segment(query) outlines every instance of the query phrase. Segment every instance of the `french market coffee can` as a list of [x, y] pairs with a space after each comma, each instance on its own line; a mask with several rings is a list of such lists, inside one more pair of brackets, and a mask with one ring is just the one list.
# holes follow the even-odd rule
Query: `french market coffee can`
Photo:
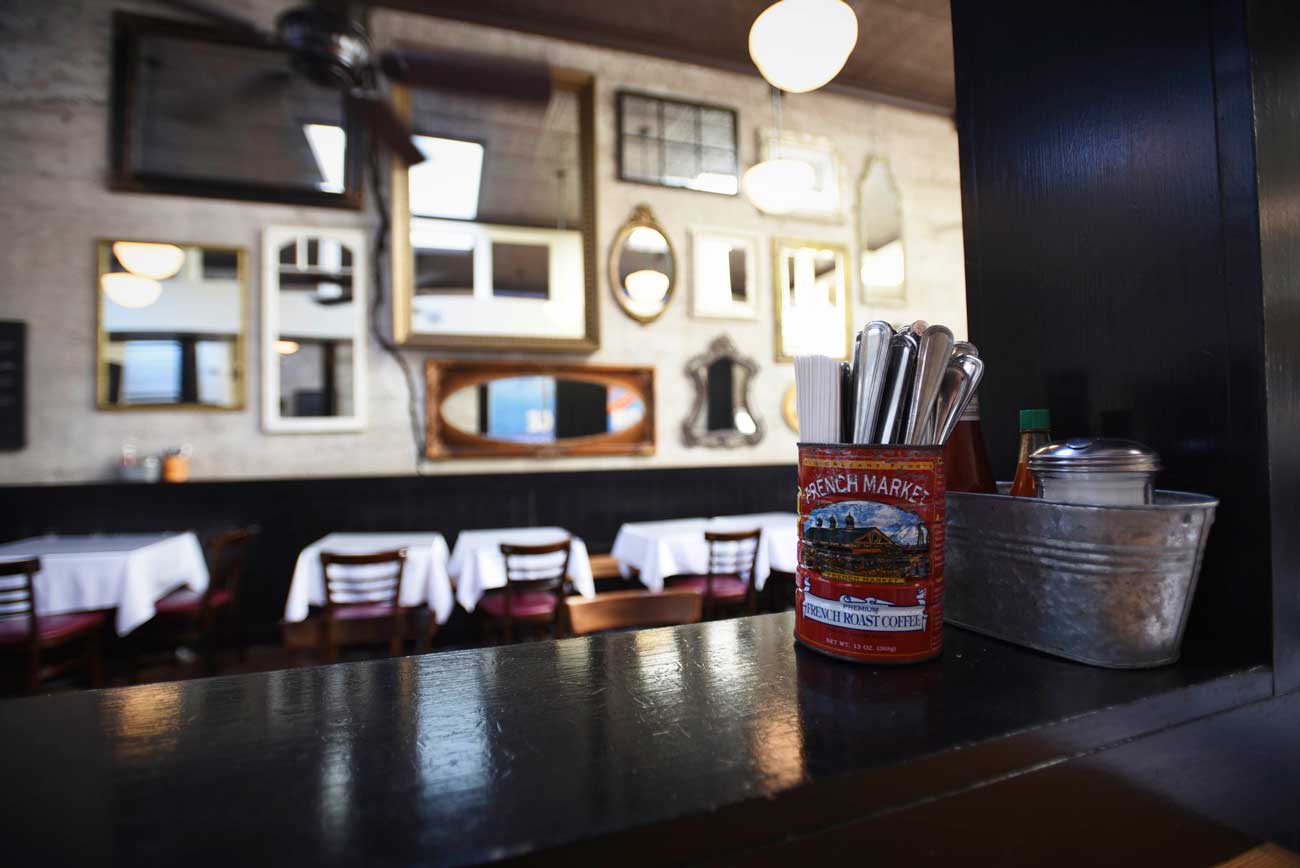
[[931, 659], [941, 654], [945, 497], [942, 446], [870, 446], [800, 444], [798, 472], [799, 560], [797, 569], [795, 635], [801, 644], [828, 655], [863, 663], [914, 663]]

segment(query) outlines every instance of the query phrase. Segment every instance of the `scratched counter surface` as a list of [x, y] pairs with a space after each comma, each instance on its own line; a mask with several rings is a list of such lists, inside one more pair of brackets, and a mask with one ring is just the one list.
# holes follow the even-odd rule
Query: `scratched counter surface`
[[1130, 673], [1090, 669], [950, 629], [943, 658], [920, 666], [889, 669], [843, 663], [794, 647], [790, 613], [664, 629], [0, 702], [0, 801], [7, 864], [371, 865], [460, 864], [512, 858], [650, 864], [711, 857], [781, 839], [1061, 754], [1246, 701], [1267, 688], [1267, 671], [1220, 663]]

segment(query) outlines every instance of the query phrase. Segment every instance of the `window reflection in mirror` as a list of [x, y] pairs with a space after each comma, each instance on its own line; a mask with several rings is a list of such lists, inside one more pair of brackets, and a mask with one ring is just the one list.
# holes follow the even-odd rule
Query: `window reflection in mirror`
[[629, 430], [645, 417], [645, 401], [635, 392], [622, 386], [546, 376], [520, 376], [492, 380], [461, 388], [446, 397], [440, 408], [447, 423], [461, 432], [514, 443], [549, 443], [570, 438], [587, 437]]
[[902, 218], [902, 201], [888, 162], [881, 158], [872, 158], [868, 163], [859, 190], [860, 252], [860, 274], [864, 302], [887, 301], [903, 301], [905, 297], [906, 267]]
[[264, 232], [262, 297], [263, 428], [272, 433], [349, 431], [363, 430], [365, 422], [366, 259], [365, 236], [360, 230], [272, 226]]
[[799, 354], [817, 353], [843, 359], [848, 351], [847, 334], [849, 310], [847, 295], [847, 253], [838, 245], [776, 240], [774, 250], [778, 335], [777, 360], [786, 361]]
[[353, 295], [353, 250], [333, 238], [300, 237], [281, 246], [278, 258], [280, 262], [276, 346], [279, 368], [278, 412], [282, 418], [351, 416], [355, 412], [353, 389], [353, 338], [357, 313]]
[[99, 316], [97, 379], [98, 404], [101, 409], [166, 406], [237, 410], [243, 403], [242, 361], [245, 320], [244, 251], [154, 242], [121, 241], [100, 243], [97, 291]]
[[703, 318], [740, 319], [752, 320], [758, 318], [757, 279], [757, 239], [753, 236], [732, 231], [693, 228], [691, 232], [693, 264], [692, 297], [692, 316]]

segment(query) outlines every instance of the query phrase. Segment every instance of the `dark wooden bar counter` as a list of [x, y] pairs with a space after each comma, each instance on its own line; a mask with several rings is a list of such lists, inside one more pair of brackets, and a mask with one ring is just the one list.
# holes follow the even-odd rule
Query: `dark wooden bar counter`
[[[1078, 666], [949, 628], [945, 656], [932, 664], [896, 669], [861, 667], [813, 655], [792, 645], [792, 615], [781, 614], [607, 636], [17, 700], [0, 705], [1, 774], [8, 864], [354, 864], [379, 865], [456, 864], [525, 857], [564, 862], [643, 864], [739, 858], [850, 823], [1094, 752], [1100, 748], [1265, 698], [1271, 691], [1271, 672], [1260, 667], [1187, 663], [1159, 670], [1121, 673]], [[1204, 853], [1230, 855], [1239, 838], [1225, 833]]]

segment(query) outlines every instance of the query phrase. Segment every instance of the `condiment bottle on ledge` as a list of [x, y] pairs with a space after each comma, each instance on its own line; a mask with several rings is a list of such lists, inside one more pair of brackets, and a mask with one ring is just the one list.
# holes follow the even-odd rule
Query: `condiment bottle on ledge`
[[997, 494], [997, 488], [991, 469], [981, 428], [978, 396], [972, 398], [946, 443], [944, 452], [945, 486], [947, 491]]
[[1022, 497], [1038, 497], [1038, 485], [1029, 468], [1029, 458], [1032, 453], [1050, 441], [1050, 413], [1048, 409], [1028, 409], [1020, 411], [1019, 417], [1020, 439], [1016, 471], [1010, 495]]

